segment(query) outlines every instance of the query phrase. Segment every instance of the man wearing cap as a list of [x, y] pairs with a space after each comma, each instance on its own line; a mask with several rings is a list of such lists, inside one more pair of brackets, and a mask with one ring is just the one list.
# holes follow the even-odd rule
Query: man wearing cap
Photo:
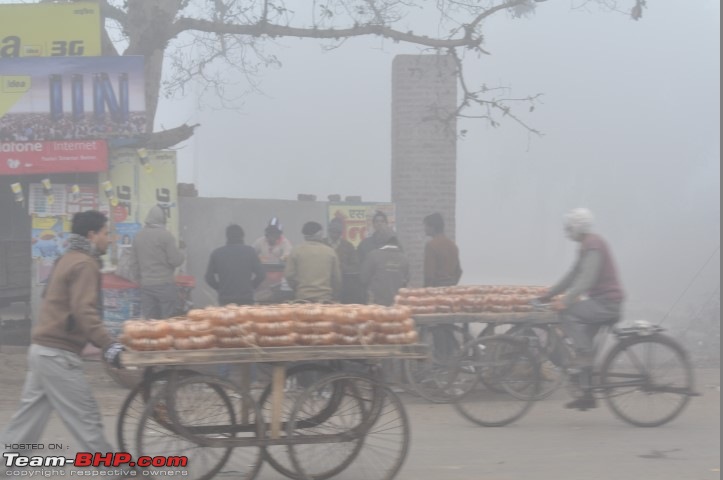
[[351, 242], [343, 238], [344, 226], [343, 220], [339, 218], [334, 218], [329, 222], [327, 243], [335, 250], [339, 259], [342, 276], [342, 284], [340, 298], [341, 303], [351, 304], [364, 303], [363, 287], [360, 282], [360, 266], [357, 251]]
[[282, 301], [282, 291], [287, 287], [283, 277], [283, 269], [292, 249], [292, 244], [283, 234], [283, 228], [277, 217], [273, 217], [269, 222], [264, 232], [264, 236], [260, 237], [253, 243], [253, 247], [258, 255], [266, 273], [266, 278], [255, 291], [254, 295], [257, 302], [268, 303], [277, 303]]
[[292, 250], [292, 246], [288, 239], [283, 234], [283, 228], [277, 218], [275, 217], [271, 219], [264, 232], [264, 236], [258, 238], [253, 244], [253, 246], [260, 258], [262, 263], [267, 264], [280, 264], [285, 262]]
[[285, 266], [285, 277], [294, 292], [294, 300], [314, 302], [327, 302], [338, 301], [341, 288], [341, 272], [337, 255], [333, 249], [324, 242], [322, 225], [312, 221], [304, 224], [302, 231], [305, 240], [303, 244], [293, 248]]
[[[548, 302], [558, 295], [565, 294], [552, 305], [561, 315], [563, 328], [572, 341], [576, 351], [576, 364], [581, 369], [580, 378], [581, 386], [589, 386], [592, 379], [594, 338], [602, 324], [617, 322], [620, 318], [624, 293], [618, 278], [617, 270], [610, 251], [605, 241], [599, 235], [592, 233], [593, 215], [587, 208], [576, 208], [564, 216], [565, 235], [571, 240], [580, 244], [579, 254], [572, 269], [555, 285], [548, 290], [539, 300], [543, 302]], [[583, 410], [596, 407], [596, 403], [591, 391], [586, 391], [585, 395], [567, 404], [566, 408], [577, 408]]]

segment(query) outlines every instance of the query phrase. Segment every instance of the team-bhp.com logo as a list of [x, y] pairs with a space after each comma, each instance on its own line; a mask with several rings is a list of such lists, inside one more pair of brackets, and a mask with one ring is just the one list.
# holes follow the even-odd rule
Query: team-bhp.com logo
[[163, 467], [180, 468], [187, 467], [188, 461], [187, 456], [141, 456], [134, 460], [131, 454], [124, 452], [101, 454], [103, 453], [78, 452], [73, 459], [62, 456], [29, 456], [13, 452], [5, 452], [3, 455], [5, 468], [41, 467], [45, 468], [62, 467], [69, 465], [76, 467], [139, 467], [143, 468], [154, 467], [159, 468]]

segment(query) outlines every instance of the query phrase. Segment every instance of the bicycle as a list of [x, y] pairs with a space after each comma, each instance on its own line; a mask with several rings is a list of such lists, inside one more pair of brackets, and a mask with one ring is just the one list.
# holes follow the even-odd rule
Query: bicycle
[[[663, 333], [666, 329], [643, 321], [636, 321], [629, 327], [616, 327], [613, 322], [602, 325], [595, 338], [593, 372], [588, 386], [580, 383], [579, 369], [574, 366], [574, 351], [573, 346], [555, 324], [537, 324], [519, 325], [509, 330], [508, 335], [525, 338], [541, 364], [548, 361], [555, 365], [567, 380], [573, 396], [591, 395], [597, 400], [602, 399], [617, 417], [626, 422], [639, 427], [656, 427], [671, 421], [681, 414], [691, 397], [700, 395], [694, 391], [693, 372], [688, 353], [677, 341]], [[544, 385], [536, 395], [536, 399], [544, 398], [563, 382], [555, 384]], [[536, 310], [549, 311], [549, 305], [536, 303]], [[611, 333], [615, 341], [609, 349], [605, 348]]]

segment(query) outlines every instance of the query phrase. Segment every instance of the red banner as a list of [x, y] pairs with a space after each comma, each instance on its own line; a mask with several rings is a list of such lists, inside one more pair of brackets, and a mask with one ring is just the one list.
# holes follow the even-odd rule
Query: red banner
[[15, 175], [84, 172], [102, 172], [108, 170], [108, 154], [107, 145], [104, 140], [69, 140], [63, 141], [7, 142], [0, 142], [0, 175]]

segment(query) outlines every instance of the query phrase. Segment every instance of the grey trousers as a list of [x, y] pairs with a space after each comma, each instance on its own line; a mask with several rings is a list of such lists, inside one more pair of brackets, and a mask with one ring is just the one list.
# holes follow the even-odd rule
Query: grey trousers
[[38, 444], [51, 413], [54, 409], [76, 440], [77, 451], [106, 453], [115, 451], [105, 438], [100, 412], [89, 385], [84, 376], [82, 359], [72, 352], [33, 344], [29, 347], [28, 357], [29, 369], [23, 389], [19, 408], [0, 435], [0, 449], [9, 444]]
[[622, 310], [620, 302], [614, 302], [591, 299], [587, 299], [575, 303], [563, 312], [562, 317], [562, 327], [567, 336], [571, 339], [576, 350], [580, 353], [589, 357], [593, 355], [594, 341], [595, 336], [602, 325], [617, 322], [620, 318]]
[[176, 309], [179, 303], [179, 296], [177, 288], [175, 284], [164, 284], [166, 285], [141, 286], [141, 314], [144, 319], [166, 319], [175, 315]]

